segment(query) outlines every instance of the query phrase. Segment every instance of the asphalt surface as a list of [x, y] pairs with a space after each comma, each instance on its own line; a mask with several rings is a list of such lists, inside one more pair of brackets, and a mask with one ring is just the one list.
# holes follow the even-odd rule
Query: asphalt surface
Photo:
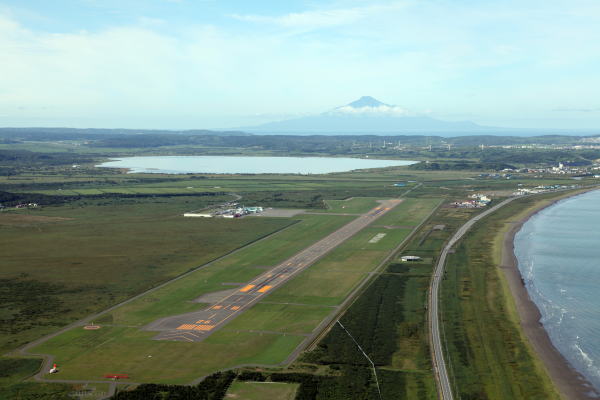
[[243, 285], [235, 292], [213, 304], [205, 310], [163, 318], [148, 325], [143, 329], [150, 331], [161, 331], [154, 339], [161, 340], [196, 342], [201, 341], [252, 306], [278, 287], [314, 263], [323, 256], [398, 205], [403, 200], [394, 199], [381, 201], [379, 206], [360, 216], [349, 223], [249, 282]]
[[443, 400], [453, 400], [453, 395], [443, 351], [442, 339], [440, 334], [439, 315], [438, 305], [439, 301], [439, 288], [444, 275], [445, 264], [447, 256], [452, 248], [470, 229], [476, 222], [515, 199], [515, 197], [505, 200], [482, 213], [475, 216], [462, 226], [456, 232], [443, 249], [435, 268], [431, 283], [428, 309], [429, 313], [430, 333], [430, 337], [432, 348], [432, 355], [434, 371], [438, 387], [439, 398]]

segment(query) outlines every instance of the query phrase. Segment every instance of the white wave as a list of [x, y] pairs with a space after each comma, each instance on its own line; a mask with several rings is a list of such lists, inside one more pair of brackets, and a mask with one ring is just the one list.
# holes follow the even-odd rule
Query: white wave
[[573, 347], [578, 353], [580, 357], [579, 357], [585, 364], [589, 372], [593, 374], [598, 377], [600, 377], [600, 368], [596, 367], [593, 359], [584, 351], [583, 350], [577, 342], [573, 343]]

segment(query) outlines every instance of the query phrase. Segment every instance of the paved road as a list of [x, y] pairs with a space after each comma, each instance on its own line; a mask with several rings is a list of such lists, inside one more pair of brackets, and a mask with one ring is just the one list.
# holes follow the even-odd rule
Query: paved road
[[269, 293], [314, 263], [323, 256], [398, 205], [403, 200], [395, 199], [381, 201], [381, 205], [360, 216], [322, 239], [251, 281], [243, 285], [233, 293], [212, 305], [207, 309], [195, 312], [160, 319], [143, 328], [150, 331], [162, 331], [153, 339], [162, 340], [196, 342], [202, 340], [262, 299]]
[[439, 398], [443, 400], [453, 400], [453, 395], [445, 361], [440, 333], [438, 305], [439, 301], [439, 288], [443, 278], [446, 259], [451, 249], [476, 222], [510, 202], [516, 199], [516, 197], [507, 199], [476, 216], [460, 227], [443, 249], [435, 268], [430, 287], [429, 301], [428, 312], [429, 310], [430, 338], [434, 371], [438, 387]]

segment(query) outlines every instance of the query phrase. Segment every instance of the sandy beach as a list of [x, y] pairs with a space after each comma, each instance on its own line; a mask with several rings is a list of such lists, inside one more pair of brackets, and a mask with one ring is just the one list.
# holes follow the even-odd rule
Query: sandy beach
[[570, 196], [562, 197], [533, 211], [520, 220], [513, 222], [513, 226], [505, 235], [503, 243], [502, 263], [501, 267], [503, 270], [515, 302], [522, 328], [538, 357], [543, 363], [556, 387], [563, 397], [567, 399], [595, 399], [600, 398], [600, 392], [594, 389], [584, 376], [574, 369], [558, 350], [554, 346], [540, 321], [541, 315], [536, 305], [530, 298], [518, 267], [518, 262], [514, 253], [514, 239], [515, 235], [526, 221], [537, 213], [563, 199], [584, 193], [579, 192]]

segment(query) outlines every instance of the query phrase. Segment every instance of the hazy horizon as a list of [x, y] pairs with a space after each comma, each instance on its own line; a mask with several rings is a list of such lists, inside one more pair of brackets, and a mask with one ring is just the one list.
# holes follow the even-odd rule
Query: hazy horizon
[[594, 1], [466, 1], [369, 1], [353, 0], [271, 2], [165, 0], [131, 1], [59, 0], [50, 3], [39, 0], [24, 2], [0, 0], [0, 45], [4, 54], [0, 69], [3, 78], [0, 100], [0, 126], [21, 127], [127, 128], [144, 129], [229, 129], [324, 113], [367, 94], [410, 113], [447, 121], [467, 121], [498, 128], [587, 131], [600, 128], [599, 80], [600, 6]]

